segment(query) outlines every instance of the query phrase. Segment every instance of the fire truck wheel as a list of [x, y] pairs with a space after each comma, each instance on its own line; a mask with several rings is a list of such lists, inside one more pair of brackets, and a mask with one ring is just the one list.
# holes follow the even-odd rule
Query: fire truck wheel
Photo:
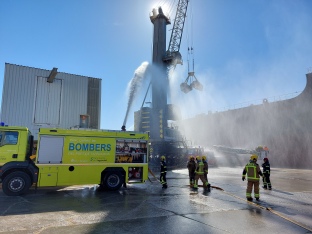
[[27, 192], [31, 186], [31, 180], [29, 176], [29, 175], [24, 172], [20, 171], [16, 171], [9, 174], [3, 179], [2, 184], [2, 189], [5, 194], [9, 196], [18, 196]]
[[121, 186], [123, 182], [122, 179], [123, 178], [120, 172], [109, 172], [105, 175], [103, 183], [105, 188], [107, 188], [109, 190], [118, 190]]

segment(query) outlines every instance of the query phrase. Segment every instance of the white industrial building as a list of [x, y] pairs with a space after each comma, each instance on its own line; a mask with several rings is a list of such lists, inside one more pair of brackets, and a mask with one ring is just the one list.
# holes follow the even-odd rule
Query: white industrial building
[[6, 63], [3, 87], [1, 111], [0, 119], [5, 125], [18, 126], [27, 126], [35, 137], [35, 140], [40, 127], [67, 128], [77, 127], [98, 129], [100, 127], [101, 99], [101, 79], [59, 72], [54, 68], [51, 70], [47, 70], [24, 66]]

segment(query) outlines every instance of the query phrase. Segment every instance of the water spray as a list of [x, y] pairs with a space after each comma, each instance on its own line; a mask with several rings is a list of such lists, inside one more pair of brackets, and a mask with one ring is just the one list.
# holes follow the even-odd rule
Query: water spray
[[126, 124], [129, 112], [136, 97], [138, 93], [139, 92], [147, 73], [149, 64], [148, 62], [143, 62], [135, 71], [134, 76], [131, 80], [128, 85], [129, 95], [128, 104], [127, 108], [126, 113], [123, 124], [121, 128], [122, 131], [126, 131]]

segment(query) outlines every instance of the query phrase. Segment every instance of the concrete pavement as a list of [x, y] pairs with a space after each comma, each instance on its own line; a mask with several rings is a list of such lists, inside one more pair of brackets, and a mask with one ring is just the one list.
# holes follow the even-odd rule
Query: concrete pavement
[[260, 202], [247, 202], [245, 196], [246, 183], [241, 180], [242, 167], [232, 168], [223, 167], [221, 168], [210, 168], [208, 176], [210, 184], [221, 189], [214, 188], [209, 192], [204, 192], [201, 187], [196, 193], [188, 187], [188, 175], [186, 169], [169, 171], [167, 176], [169, 189], [162, 189], [160, 184], [150, 175], [151, 180], [143, 184], [134, 184], [115, 192], [98, 192], [95, 185], [75, 186], [64, 188], [55, 188], [39, 189], [36, 194], [33, 189], [29, 194], [18, 197], [7, 197], [0, 191], [0, 232], [8, 233], [132, 233], [232, 233], [312, 233], [312, 170], [281, 169], [273, 168], [271, 178], [273, 187], [272, 191], [261, 189]]

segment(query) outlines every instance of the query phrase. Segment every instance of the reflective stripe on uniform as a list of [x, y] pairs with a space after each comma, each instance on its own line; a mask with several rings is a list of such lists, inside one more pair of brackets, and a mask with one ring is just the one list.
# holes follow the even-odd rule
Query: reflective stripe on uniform
[[259, 180], [261, 178], [257, 178], [257, 166], [253, 163], [249, 163], [245, 166], [247, 173], [247, 179]]
[[199, 175], [203, 175], [204, 173], [204, 166], [203, 162], [199, 162], [198, 164], [198, 168], [197, 166], [195, 173]]

